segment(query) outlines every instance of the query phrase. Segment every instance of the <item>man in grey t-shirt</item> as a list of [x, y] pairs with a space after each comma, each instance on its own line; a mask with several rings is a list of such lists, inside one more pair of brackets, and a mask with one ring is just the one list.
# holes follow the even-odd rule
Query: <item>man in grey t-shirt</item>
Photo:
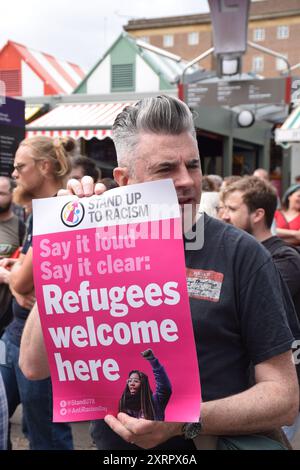
[[[23, 222], [19, 220], [17, 216], [13, 213], [12, 206], [13, 183], [11, 179], [7, 177], [1, 176], [0, 179], [0, 260], [11, 257], [22, 243], [22, 239], [25, 231], [25, 226]], [[0, 263], [0, 330], [7, 321], [7, 313], [11, 300], [11, 296], [8, 285], [9, 275], [10, 271], [3, 266], [1, 266], [1, 260]]]

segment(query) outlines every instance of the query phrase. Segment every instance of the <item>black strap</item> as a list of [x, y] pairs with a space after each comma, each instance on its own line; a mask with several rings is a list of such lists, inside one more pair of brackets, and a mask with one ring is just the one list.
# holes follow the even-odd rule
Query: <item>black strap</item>
[[22, 222], [20, 218], [18, 218], [18, 227], [19, 245], [22, 246], [23, 244], [24, 237], [25, 235], [26, 227], [24, 223]]

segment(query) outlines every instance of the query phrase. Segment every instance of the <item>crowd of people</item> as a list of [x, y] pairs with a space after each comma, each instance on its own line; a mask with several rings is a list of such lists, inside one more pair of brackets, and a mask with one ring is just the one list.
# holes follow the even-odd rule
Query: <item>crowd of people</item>
[[[173, 180], [182, 212], [192, 207], [193, 231], [200, 230], [199, 214], [204, 212], [204, 246], [197, 251], [184, 247], [188, 280], [190, 269], [197, 278], [198, 293], [189, 297], [202, 389], [201, 417], [197, 423], [169, 423], [164, 421], [162, 408], [158, 407], [155, 395], [151, 396], [153, 412], [146, 411], [137, 399], [137, 391], [148, 382], [139, 371], [131, 371], [121, 400], [118, 416], [107, 415], [104, 419], [91, 422], [91, 433], [98, 450], [130, 449], [191, 450], [206, 448], [221, 449], [231, 436], [251, 436], [253, 448], [291, 448], [290, 442], [300, 426], [298, 370], [293, 359], [293, 346], [300, 337], [300, 184], [296, 183], [284, 193], [281, 203], [265, 169], [257, 169], [253, 175], [222, 178], [218, 175], [202, 175], [199, 151], [191, 112], [183, 102], [166, 95], [142, 100], [133, 106], [128, 106], [117, 116], [112, 133], [119, 165], [114, 170], [114, 180], [104, 179], [94, 162], [83, 156], [70, 157], [69, 152], [73, 150], [72, 141], [38, 137], [24, 139], [15, 154], [13, 179], [0, 177], [0, 296], [1, 300], [0, 386], [0, 448], [11, 448], [9, 433], [9, 419], [21, 402], [23, 411], [23, 431], [29, 441], [30, 449], [73, 449], [72, 431], [68, 423], [52, 423], [52, 394], [50, 374], [34, 291], [31, 242], [32, 230], [31, 200], [35, 198], [52, 197], [62, 194], [75, 194], [80, 197], [98, 194], [113, 187], [169, 178]], [[26, 223], [14, 214], [13, 196], [16, 202], [26, 210]], [[213, 272], [220, 280], [210, 293], [206, 282]], [[154, 374], [160, 365], [152, 352], [144, 355], [152, 365]], [[167, 377], [164, 382], [168, 389], [166, 403], [172, 393]], [[129, 402], [136, 408], [130, 412]]]

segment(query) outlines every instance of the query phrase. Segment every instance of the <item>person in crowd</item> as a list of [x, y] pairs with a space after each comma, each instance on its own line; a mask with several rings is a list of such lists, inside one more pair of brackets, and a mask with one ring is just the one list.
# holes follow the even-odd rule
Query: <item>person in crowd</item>
[[133, 370], [129, 373], [126, 386], [119, 403], [119, 412], [127, 413], [130, 416], [137, 418], [144, 418], [150, 420], [156, 420], [163, 421], [165, 416], [165, 410], [170, 398], [172, 391], [171, 384], [164, 368], [154, 355], [152, 350], [148, 349], [141, 354], [151, 365], [156, 383], [156, 390], [153, 394], [150, 386], [148, 377], [145, 373], [138, 370]]
[[275, 215], [276, 227], [277, 231], [277, 235], [281, 238], [287, 243], [291, 245], [300, 246], [300, 184], [295, 184], [287, 189], [282, 198], [282, 207], [280, 210], [276, 210]]
[[10, 263], [8, 261], [11, 257], [16, 256], [19, 248], [22, 244], [25, 233], [25, 225], [14, 213], [12, 208], [13, 200], [13, 191], [14, 187], [13, 180], [7, 177], [1, 176], [0, 179], [0, 336], [2, 333], [4, 328], [12, 320], [12, 297], [9, 289]]
[[[232, 183], [242, 178], [241, 176], [236, 175], [232, 175], [230, 176], [224, 177], [223, 182], [221, 186], [220, 191], [221, 192], [228, 186]], [[223, 210], [223, 204], [222, 200], [219, 195], [219, 204], [217, 208], [217, 218], [221, 220], [222, 220]]]
[[208, 215], [213, 217], [217, 217], [217, 214], [219, 206], [219, 192], [215, 183], [209, 176], [203, 176], [202, 181], [202, 191], [200, 203], [200, 212], [204, 212]]
[[117, 182], [114, 179], [107, 177], [100, 179], [98, 182], [103, 184], [106, 188], [108, 190], [113, 189], [118, 187], [118, 186]]
[[202, 193], [205, 192], [217, 192], [217, 188], [214, 182], [209, 176], [205, 175], [203, 175], [202, 180]]
[[6, 450], [7, 448], [8, 425], [8, 408], [6, 394], [1, 372], [0, 373], [0, 450]]
[[209, 174], [208, 177], [214, 182], [215, 188], [216, 191], [220, 191], [223, 182], [223, 178], [220, 176], [216, 174]]
[[270, 180], [268, 171], [266, 169], [262, 168], [258, 168], [253, 172], [253, 176], [263, 180], [268, 181]]
[[296, 175], [298, 176], [295, 176], [295, 184], [300, 184], [300, 175]]
[[[260, 168], [258, 168], [254, 171], [253, 176], [267, 182], [270, 182], [270, 176], [266, 169]], [[272, 235], [276, 235], [277, 233], [276, 225], [276, 221], [274, 217], [271, 228], [271, 231]], [[279, 209], [281, 205], [280, 199], [277, 192], [276, 188], [274, 187], [276, 192], [277, 198], [277, 209]]]
[[14, 214], [12, 206], [13, 204], [13, 195], [14, 185], [13, 180], [4, 176], [0, 176], [0, 258], [10, 257], [19, 247], [22, 243], [25, 233], [25, 226], [22, 220], [21, 220]]
[[[222, 200], [225, 207], [223, 217], [224, 221], [246, 231], [255, 237], [269, 251], [276, 266], [290, 293], [297, 317], [297, 319], [291, 310], [287, 308], [289, 323], [291, 328], [296, 339], [300, 339], [300, 267], [300, 255], [297, 250], [287, 244], [280, 238], [272, 235], [271, 227], [277, 205], [277, 194], [275, 188], [264, 179], [259, 179], [255, 177], [246, 177], [227, 187], [222, 194]], [[291, 440], [300, 426], [300, 418], [299, 414], [293, 426], [285, 428], [287, 436]], [[297, 372], [299, 377], [299, 366], [297, 366]]]
[[300, 255], [297, 250], [289, 246], [281, 239], [277, 236], [273, 236], [271, 232], [271, 226], [276, 209], [277, 203], [277, 197], [275, 188], [265, 180], [262, 180], [255, 177], [245, 177], [240, 180], [230, 185], [223, 191], [221, 196], [224, 206], [223, 220], [253, 235], [270, 252], [277, 267], [289, 289], [300, 321]]
[[22, 221], [24, 224], [26, 221], [26, 217], [27, 217], [25, 209], [15, 201], [15, 198], [13, 197], [12, 209], [14, 214], [18, 217], [18, 219]]
[[220, 191], [223, 191], [226, 187], [230, 185], [236, 181], [240, 180], [242, 177], [243, 176], [235, 175], [230, 175], [232, 176], [228, 176], [224, 177], [222, 185]]
[[80, 155], [78, 156], [72, 157], [71, 162], [72, 170], [71, 168], [70, 178], [76, 179], [80, 181], [83, 176], [88, 175], [92, 177], [95, 183], [101, 178], [101, 170], [97, 166], [95, 161], [85, 156]]
[[25, 223], [26, 219], [26, 214], [24, 209], [21, 204], [20, 205], [16, 199], [15, 201], [14, 194], [16, 188], [14, 180], [11, 178], [5, 177], [8, 178], [10, 180], [11, 190], [12, 193], [13, 191], [13, 198], [11, 206], [12, 211], [18, 218], [21, 222]]
[[[50, 379], [33, 382], [26, 379], [18, 365], [21, 337], [26, 320], [35, 301], [33, 278], [32, 253], [32, 217], [30, 217], [28, 229], [21, 256], [17, 263], [13, 265], [10, 276], [10, 288], [15, 297], [13, 301], [13, 320], [7, 327], [2, 338], [6, 348], [6, 362], [0, 366], [6, 390], [10, 417], [12, 416], [17, 406], [22, 402], [24, 421], [31, 450], [73, 449], [71, 429], [67, 423], [52, 423], [52, 388]], [[67, 152], [73, 146], [67, 141], [54, 140], [48, 137], [39, 136], [23, 140], [19, 146], [15, 156], [13, 176], [16, 180], [21, 199], [38, 198], [55, 196], [59, 189], [63, 187], [65, 179], [70, 171], [70, 164]]]
[[[190, 270], [197, 279], [197, 292], [191, 293], [190, 302], [202, 389], [201, 419], [196, 423], [171, 423], [135, 418], [121, 412], [117, 416], [107, 415], [104, 420], [94, 421], [92, 425], [92, 435], [99, 449], [135, 449], [134, 445], [142, 448], [188, 450], [195, 450], [194, 440], [199, 448], [204, 441], [209, 448], [217, 448], [219, 435], [271, 435], [275, 438], [275, 430], [284, 425], [292, 424], [298, 411], [299, 401], [296, 371], [292, 359], [292, 345], [294, 338], [290, 330], [282, 297], [279, 275], [270, 256], [254, 238], [230, 225], [204, 214], [204, 243], [201, 249], [191, 243], [191, 231], [184, 233], [189, 243], [185, 245], [185, 257], [188, 280]], [[113, 136], [118, 158], [118, 166], [114, 171], [114, 177], [120, 186], [168, 178], [172, 178], [183, 213], [189, 212], [193, 215], [194, 223], [192, 231], [197, 236], [203, 225], [198, 208], [201, 192], [201, 174], [199, 153], [192, 115], [186, 104], [173, 97], [159, 96], [139, 101], [136, 105], [126, 107], [117, 117], [113, 126]], [[33, 379], [49, 375], [49, 368], [44, 345], [37, 307], [34, 307], [26, 323], [21, 346], [20, 365], [25, 375]], [[81, 197], [103, 192], [105, 188], [101, 185], [94, 185], [91, 178], [86, 177], [81, 183], [72, 179], [67, 186], [68, 191]], [[254, 378], [249, 378], [249, 369], [252, 365]]]

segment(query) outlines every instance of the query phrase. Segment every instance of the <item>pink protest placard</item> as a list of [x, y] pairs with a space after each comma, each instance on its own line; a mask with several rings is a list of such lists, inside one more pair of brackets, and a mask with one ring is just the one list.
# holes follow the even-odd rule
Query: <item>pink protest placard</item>
[[[137, 417], [170, 421], [199, 421], [201, 394], [197, 358], [187, 291], [180, 213], [175, 190], [171, 179], [117, 188], [95, 197], [79, 199], [69, 196], [35, 200], [33, 208], [34, 227], [33, 231], [34, 275], [36, 295], [50, 367], [53, 387], [54, 422], [102, 419], [107, 413], [116, 415], [119, 409]], [[136, 404], [137, 398], [146, 394], [148, 399], [139, 410]]]

